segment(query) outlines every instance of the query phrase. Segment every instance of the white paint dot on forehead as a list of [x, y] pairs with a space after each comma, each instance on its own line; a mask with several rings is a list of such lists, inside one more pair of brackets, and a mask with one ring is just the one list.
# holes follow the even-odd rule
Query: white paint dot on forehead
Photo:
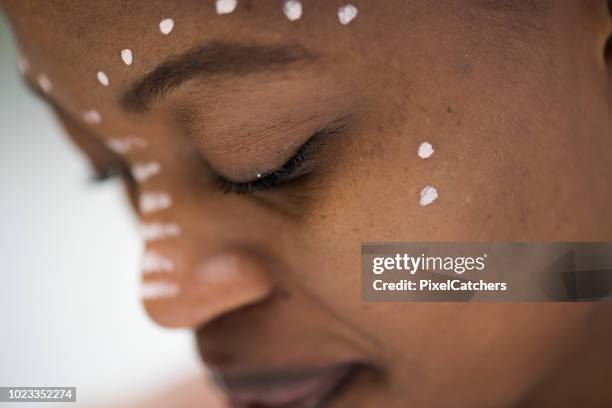
[[97, 74], [97, 78], [101, 85], [102, 84], [104, 86], [108, 86], [109, 84], [109, 79], [105, 72], [101, 71], [98, 71]]
[[136, 163], [131, 167], [131, 171], [134, 178], [137, 182], [141, 183], [145, 182], [154, 176], [161, 172], [161, 166], [158, 162], [152, 161], [153, 162], [141, 163]]
[[418, 156], [423, 159], [426, 159], [432, 156], [435, 151], [430, 143], [426, 142], [424, 142], [420, 144], [420, 145], [417, 152]]
[[215, 5], [217, 14], [221, 15], [225, 14], [229, 14], [231, 13], [236, 9], [237, 5], [237, 0], [216, 0]]
[[140, 211], [144, 214], [150, 214], [171, 207], [172, 203], [172, 199], [167, 193], [163, 192], [145, 192], [141, 194], [139, 201], [139, 205]]
[[92, 110], [85, 111], [83, 114], [83, 119], [84, 119], [86, 123], [92, 124], [96, 124], [101, 122], [101, 117], [100, 113], [96, 110], [94, 109], [90, 109]]
[[28, 60], [25, 56], [21, 55], [20, 54], [17, 58], [17, 66], [19, 71], [21, 75], [25, 75], [29, 70], [30, 69], [30, 65]]
[[140, 229], [143, 240], [148, 241], [155, 241], [180, 236], [181, 232], [181, 229], [179, 225], [174, 223], [149, 223], [147, 224], [143, 224]]
[[422, 206], [426, 206], [434, 202], [438, 197], [438, 192], [436, 188], [431, 186], [427, 186], [422, 189], [422, 190], [420, 194], [420, 205]]
[[129, 66], [132, 64], [133, 60], [133, 54], [131, 50], [129, 49], [122, 49], [120, 53], [122, 61], [128, 66]]
[[169, 282], [157, 281], [155, 282], [142, 282], [140, 290], [141, 298], [145, 300], [154, 300], [175, 297], [179, 292], [179, 287], [175, 283]]
[[295, 21], [300, 19], [303, 11], [301, 2], [298, 0], [285, 0], [283, 6], [283, 12], [287, 18], [291, 21]]
[[358, 14], [358, 10], [355, 6], [350, 4], [342, 5], [338, 10], [338, 19], [342, 25], [346, 25], [356, 18]]
[[167, 35], [171, 33], [174, 27], [174, 20], [170, 18], [167, 18], [160, 21], [159, 26], [160, 31], [163, 35]]
[[149, 273], [164, 272], [172, 272], [174, 269], [174, 263], [168, 258], [156, 252], [152, 251], [146, 251], [142, 257], [141, 266], [142, 272], [145, 274]]
[[113, 151], [118, 154], [125, 154], [130, 152], [134, 150], [140, 150], [148, 147], [148, 143], [146, 140], [136, 137], [121, 138], [123, 139], [116, 138], [108, 139], [105, 144]]
[[37, 79], [38, 84], [44, 93], [50, 93], [53, 87], [51, 82], [47, 76], [47, 75], [43, 73], [38, 76]]

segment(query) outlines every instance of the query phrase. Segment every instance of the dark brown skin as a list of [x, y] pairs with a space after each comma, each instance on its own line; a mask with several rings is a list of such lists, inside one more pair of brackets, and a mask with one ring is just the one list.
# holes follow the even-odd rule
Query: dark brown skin
[[[2, 1], [3, 6], [31, 67], [26, 79], [36, 87], [36, 75], [44, 71], [54, 83], [49, 99], [60, 113], [71, 135], [97, 166], [156, 159], [163, 165], [163, 173], [132, 191], [164, 190], [172, 194], [174, 207], [141, 218], [145, 221], [174, 221], [185, 227], [181, 238], [150, 243], [148, 247], [168, 255], [178, 265], [173, 277], [182, 290], [177, 298], [144, 302], [149, 315], [162, 325], [195, 329], [204, 360], [225, 370], [291, 368], [358, 360], [374, 365], [382, 375], [364, 375], [336, 401], [335, 407], [401, 407], [612, 406], [612, 313], [611, 303], [482, 304], [368, 303], [361, 302], [359, 244], [364, 241], [612, 241], [612, 72], [604, 50], [612, 29], [612, 20], [606, 0], [353, 1], [361, 13], [348, 27], [337, 23], [337, 2], [308, 0], [301, 20], [292, 24], [282, 15], [280, 1], [242, 1], [233, 15], [217, 16], [211, 1]], [[311, 56], [285, 66], [260, 69], [254, 73], [193, 79], [152, 102], [146, 111], [128, 111], [121, 103], [124, 92], [157, 65], [203, 43], [215, 41], [246, 45], [294, 46]], [[272, 189], [251, 194], [222, 194], [210, 169], [237, 182], [281, 166], [312, 133], [340, 120], [344, 126], [314, 153], [309, 174]], [[102, 140], [125, 134], [142, 135], [151, 142], [151, 148], [116, 159], [103, 147]], [[418, 192], [428, 183], [437, 187], [441, 197], [429, 207], [419, 207]], [[421, 141], [431, 141], [437, 150], [431, 160], [419, 160], [414, 152]], [[81, 113], [91, 107], [100, 110], [104, 120], [96, 126], [83, 123]], [[177, 22], [172, 34], [163, 37], [156, 26], [166, 16]], [[122, 48], [134, 50], [134, 64], [127, 68], [118, 57]], [[110, 86], [102, 87], [94, 76], [101, 68], [110, 76]]]

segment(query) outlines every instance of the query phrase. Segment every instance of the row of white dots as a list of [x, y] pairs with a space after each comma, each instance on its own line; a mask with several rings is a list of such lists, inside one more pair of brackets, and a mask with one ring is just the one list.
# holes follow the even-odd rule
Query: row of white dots
[[[297, 21], [302, 17], [303, 11], [303, 7], [301, 1], [297, 0], [284, 0], [282, 8], [284, 15], [291, 21]], [[358, 13], [358, 9], [352, 4], [346, 4], [339, 7], [337, 13], [339, 22], [343, 25], [347, 25], [357, 17]], [[238, 4], [238, 0], [216, 0], [215, 7], [217, 14], [222, 15], [233, 13]], [[37, 78], [38, 85], [44, 93], [50, 93], [53, 88], [52, 82], [45, 73], [41, 73]], [[175, 24], [173, 18], [163, 18], [159, 24], [159, 30], [164, 35], [168, 35], [173, 31]], [[99, 112], [95, 108], [84, 113], [84, 120], [90, 124], [96, 124], [100, 123], [102, 118]], [[120, 51], [120, 57], [124, 64], [128, 66], [132, 65], [134, 58], [134, 54], [131, 49], [127, 48]], [[101, 85], [106, 87], [110, 85], [110, 78], [102, 69], [96, 73], [96, 78]], [[26, 73], [29, 69], [29, 61], [24, 57], [19, 55], [18, 62], [18, 68], [22, 75]]]
[[[301, 18], [303, 11], [302, 3], [298, 0], [284, 0], [282, 11], [290, 21], [296, 21]], [[356, 18], [358, 14], [358, 10], [353, 4], [346, 4], [338, 8], [338, 19], [341, 24], [346, 25]], [[217, 0], [215, 4], [217, 14], [222, 15], [232, 13], [236, 8], [238, 3], [237, 0]], [[175, 23], [172, 18], [165, 18], [159, 22], [159, 30], [164, 35], [169, 35], [174, 29]], [[132, 49], [122, 49], [120, 53], [121, 58], [124, 63], [129, 66], [133, 63], [134, 58]], [[97, 71], [97, 80], [104, 86], [108, 86], [110, 81], [107, 75], [104, 71]]]
[[[421, 190], [420, 195], [420, 200], [419, 202], [421, 206], [427, 206], [433, 203], [438, 197], [438, 192], [436, 188], [432, 186], [428, 185]], [[423, 142], [418, 146], [417, 154], [420, 158], [424, 160], [429, 158], [433, 155], [435, 151], [431, 143], [427, 142]]]

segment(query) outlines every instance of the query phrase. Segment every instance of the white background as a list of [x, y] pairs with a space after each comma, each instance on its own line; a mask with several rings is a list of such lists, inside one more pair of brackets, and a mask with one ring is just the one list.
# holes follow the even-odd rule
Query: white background
[[[138, 269], [140, 244], [135, 220], [129, 211], [118, 180], [96, 185], [88, 181], [90, 170], [87, 163], [62, 135], [49, 110], [29, 93], [18, 78], [14, 48], [4, 18], [0, 13], [0, 263], [0, 386], [78, 386], [78, 406], [113, 405], [108, 401], [119, 401], [130, 393], [141, 392], [200, 374], [200, 366], [190, 333], [160, 329], [148, 320], [138, 300]], [[0, 404], [16, 408], [18, 404]]]

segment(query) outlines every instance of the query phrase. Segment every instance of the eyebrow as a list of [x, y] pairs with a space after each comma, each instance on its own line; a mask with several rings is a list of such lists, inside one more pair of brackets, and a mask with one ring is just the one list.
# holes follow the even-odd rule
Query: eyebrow
[[122, 95], [120, 99], [120, 105], [128, 112], [143, 113], [147, 111], [151, 103], [187, 81], [196, 78], [205, 80], [217, 78], [221, 75], [226, 76], [243, 76], [267, 69], [278, 69], [298, 61], [315, 59], [316, 55], [310, 52], [300, 45], [292, 44], [277, 46], [254, 45], [214, 41], [191, 48], [179, 56], [173, 57], [161, 63], [153, 70], [134, 82]]

